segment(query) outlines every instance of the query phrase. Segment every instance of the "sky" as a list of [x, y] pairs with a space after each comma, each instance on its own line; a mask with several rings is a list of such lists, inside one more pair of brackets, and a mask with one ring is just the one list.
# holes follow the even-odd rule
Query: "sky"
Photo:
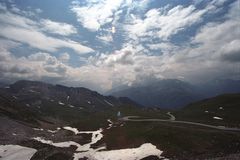
[[0, 81], [10, 83], [22, 79], [43, 81], [71, 86], [83, 86], [101, 92], [105, 92], [118, 87], [146, 83], [156, 80], [172, 78], [194, 83], [198, 83], [217, 78], [240, 78], [240, 0], [140, 0], [43, 0], [39, 1], [33, 0], [0, 0]]

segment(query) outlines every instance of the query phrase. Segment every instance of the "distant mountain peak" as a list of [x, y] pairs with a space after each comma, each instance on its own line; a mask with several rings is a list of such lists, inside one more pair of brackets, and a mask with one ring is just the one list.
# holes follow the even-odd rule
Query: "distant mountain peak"
[[219, 95], [217, 94], [232, 93], [236, 93], [240, 92], [240, 81], [236, 80], [226, 79], [220, 79], [208, 82], [204, 84], [198, 85], [194, 85], [187, 82], [176, 79], [161, 79], [163, 80], [156, 81], [144, 85], [134, 86], [122, 89], [117, 91], [111, 92], [112, 95], [117, 96], [124, 96], [128, 97], [137, 102], [147, 107], [173, 108], [183, 107], [189, 103], [209, 97]]

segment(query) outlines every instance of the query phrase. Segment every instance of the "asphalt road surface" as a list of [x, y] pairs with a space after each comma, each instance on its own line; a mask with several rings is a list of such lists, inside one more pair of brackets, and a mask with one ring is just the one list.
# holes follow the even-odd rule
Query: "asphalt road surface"
[[123, 117], [119, 120], [125, 121], [140, 122], [168, 122], [173, 123], [186, 124], [199, 126], [204, 127], [215, 129], [227, 131], [240, 131], [240, 128], [231, 128], [223, 126], [217, 126], [206, 124], [194, 122], [185, 121], [181, 121], [175, 120], [175, 118], [170, 112], [166, 113], [170, 116], [170, 119], [166, 120], [167, 119], [141, 119], [141, 117], [137, 116], [129, 116]]

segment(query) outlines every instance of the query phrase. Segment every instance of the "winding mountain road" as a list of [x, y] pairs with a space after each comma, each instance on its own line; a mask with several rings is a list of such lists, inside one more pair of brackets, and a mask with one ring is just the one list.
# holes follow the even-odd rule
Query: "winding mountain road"
[[[170, 112], [166, 113], [170, 116], [170, 118], [166, 120], [167, 119], [140, 119], [142, 117], [136, 116], [126, 116], [121, 118], [120, 120], [124, 121], [141, 122], [166, 122], [175, 123], [186, 124], [199, 126], [204, 127], [215, 129], [227, 131], [239, 131], [240, 133], [240, 128], [231, 128], [223, 126], [217, 126], [206, 124], [194, 122], [186, 121], [181, 121], [175, 120], [175, 118]], [[137, 119], [138, 117], [139, 119]]]

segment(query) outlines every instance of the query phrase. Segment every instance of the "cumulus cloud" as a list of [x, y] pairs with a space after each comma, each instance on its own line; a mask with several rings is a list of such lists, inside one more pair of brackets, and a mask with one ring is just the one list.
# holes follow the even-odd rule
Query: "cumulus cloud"
[[[240, 51], [239, 42], [240, 32], [239, 27], [240, 25], [239, 20], [239, 15], [234, 17], [230, 15], [236, 12], [237, 2], [232, 4], [228, 14], [227, 13], [225, 21], [221, 22], [210, 22], [203, 26], [198, 32], [192, 39], [189, 46], [185, 46], [180, 49], [176, 50], [174, 55], [170, 57], [172, 60], [169, 66], [173, 65], [178, 66], [177, 72], [186, 77], [195, 81], [199, 80], [215, 78], [216, 77], [230, 77], [240, 73], [240, 69], [236, 74], [235, 69], [238, 62], [239, 64], [239, 55]], [[173, 69], [167, 71], [169, 75], [176, 75]]]
[[70, 57], [70, 55], [69, 54], [65, 52], [66, 53], [62, 53], [59, 57], [59, 60], [65, 63], [67, 63], [69, 61]]
[[[27, 60], [35, 61], [35, 64], [38, 64], [43, 72], [41, 76], [47, 76], [45, 75], [54, 76], [64, 76], [66, 73], [68, 66], [64, 64], [55, 57], [50, 55], [49, 53], [38, 52], [38, 53], [33, 54], [29, 56], [24, 60], [28, 61]], [[29, 67], [31, 67], [35, 69], [38, 69], [36, 68], [35, 68], [30, 65]], [[51, 75], [52, 74], [54, 75]]]
[[163, 78], [162, 72], [161, 68], [164, 63], [164, 61], [162, 57], [156, 56], [149, 56], [139, 52], [138, 48], [131, 46], [126, 46], [126, 47], [113, 53], [109, 54], [102, 54], [98, 57], [85, 67], [93, 66], [97, 66], [98, 70], [104, 71], [106, 77], [106, 81], [110, 81], [107, 83], [112, 84], [111, 87], [116, 86], [114, 87], [121, 85], [131, 85], [135, 83], [139, 83], [142, 81], [146, 81], [146, 79], [156, 79]]
[[208, 80], [218, 77], [230, 77], [240, 73], [240, 69], [236, 74], [236, 63], [239, 63], [239, 53], [240, 55], [239, 40], [240, 35], [239, 28], [239, 20], [238, 16], [231, 16], [236, 12], [237, 2], [232, 4], [228, 14], [225, 16], [225, 20], [220, 22], [210, 22], [200, 28], [196, 35], [190, 40], [189, 45], [181, 46], [176, 46], [169, 42], [163, 42], [149, 45], [149, 48], [155, 50], [161, 49], [164, 54], [158, 55], [147, 55], [138, 48], [139, 44], [133, 47], [128, 47], [126, 46], [122, 49], [111, 54], [103, 54], [99, 56], [98, 60], [94, 61], [98, 66], [98, 68], [109, 72], [108, 74], [112, 76], [111, 81], [113, 85], [141, 83], [152, 79], [167, 78], [175, 78], [184, 77], [185, 80], [196, 82]]
[[49, 72], [56, 73], [61, 74], [59, 75], [64, 75], [66, 73], [67, 69], [64, 65], [58, 65], [56, 66], [45, 66], [44, 69]]
[[[6, 79], [10, 79], [14, 80], [19, 79], [37, 79], [41, 80], [43, 78], [41, 77], [58, 78], [62, 79], [66, 74], [68, 66], [64, 65], [62, 62], [58, 61], [56, 57], [52, 56], [48, 53], [39, 52], [31, 55], [27, 57], [16, 57], [9, 52], [6, 56], [9, 57], [4, 61], [0, 61], [0, 71], [2, 76]], [[4, 54], [1, 50], [0, 55]]]
[[19, 44], [9, 40], [4, 40], [0, 39], [1, 44], [0, 47], [0, 74], [1, 76], [0, 80], [11, 82], [17, 80], [23, 79], [38, 80], [42, 80], [53, 83], [59, 83], [68, 85], [73, 86], [84, 86], [93, 89], [101, 91], [108, 89], [112, 87], [111, 77], [112, 75], [101, 67], [97, 67], [93, 65], [88, 65], [80, 67], [72, 67], [67, 64], [63, 63], [61, 57], [63, 55], [64, 59], [68, 58], [67, 53], [63, 54], [58, 58], [48, 53], [44, 52], [38, 52], [25, 57], [17, 57], [10, 52], [11, 49], [19, 45]]
[[129, 65], [133, 64], [133, 53], [129, 50], [124, 50], [126, 49], [119, 51], [114, 51], [116, 52], [110, 55], [102, 54], [100, 57], [101, 60], [103, 60], [103, 63], [109, 66], [116, 65], [116, 64]]
[[240, 15], [233, 17], [229, 15], [232, 14], [232, 11], [236, 10], [237, 6], [234, 2], [229, 13], [226, 15], [227, 19], [223, 22], [210, 22], [200, 29], [196, 36], [192, 39], [192, 44], [196, 44], [200, 46], [192, 49], [189, 53], [192, 57], [197, 56], [207, 57], [213, 59], [219, 59], [222, 55], [226, 55], [234, 53], [240, 52], [239, 42], [240, 32], [239, 28], [240, 24], [239, 19], [240, 21]]
[[[139, 81], [151, 76], [161, 77], [160, 72], [156, 67], [160, 67], [159, 58], [155, 56], [150, 57], [143, 54], [135, 54], [135, 48], [126, 47], [127, 48], [120, 50], [108, 55], [102, 54], [93, 62], [88, 61], [85, 66], [77, 67], [72, 67], [67, 64], [63, 63], [60, 59], [53, 56], [48, 53], [42, 52], [35, 53], [30, 55], [26, 57], [16, 57], [9, 52], [5, 57], [9, 57], [3, 61], [0, 61], [0, 72], [2, 76], [6, 79], [20, 79], [20, 76], [22, 79], [43, 80], [47, 80], [53, 83], [59, 83], [71, 85], [81, 85], [93, 89], [100, 91], [105, 91], [111, 89], [115, 85], [120, 85], [124, 84], [131, 85], [135, 81]], [[1, 52], [0, 55], [4, 55]], [[153, 66], [149, 66], [150, 63]]]

